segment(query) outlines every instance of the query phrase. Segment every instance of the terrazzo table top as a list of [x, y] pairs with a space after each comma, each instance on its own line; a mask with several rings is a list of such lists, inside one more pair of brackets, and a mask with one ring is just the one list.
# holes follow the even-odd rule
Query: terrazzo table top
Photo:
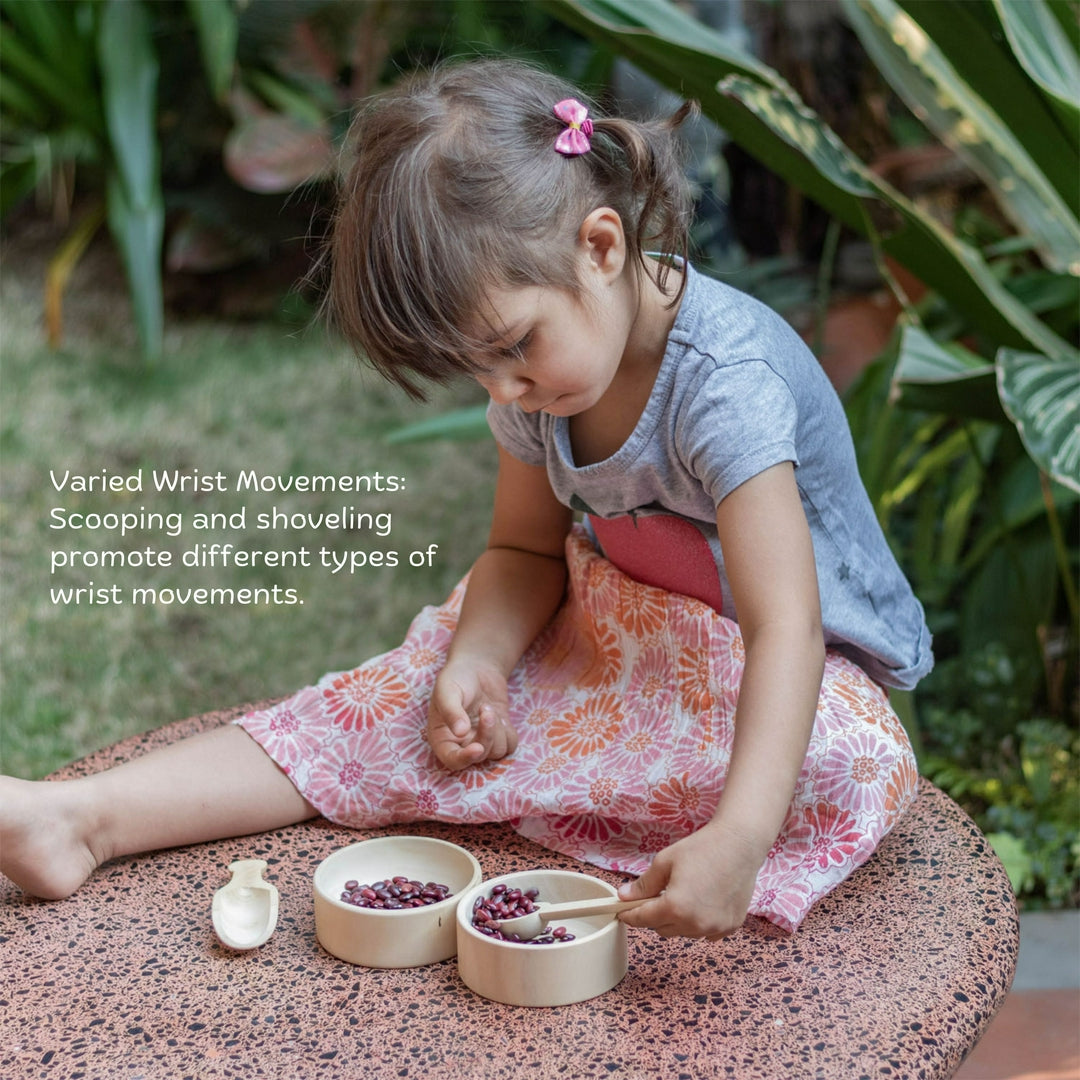
[[[685, 1078], [895, 1080], [951, 1076], [1005, 998], [1015, 969], [1019, 925], [1007, 876], [978, 829], [947, 797], [924, 780], [918, 801], [865, 867], [817, 905], [794, 936], [753, 917], [734, 935], [715, 945], [629, 930], [630, 971], [618, 987], [590, 1001], [551, 1009], [513, 1009], [476, 996], [459, 980], [454, 959], [418, 969], [376, 970], [353, 967], [324, 953], [315, 938], [310, 878], [324, 856], [358, 839], [395, 832], [436, 836], [465, 846], [477, 856], [486, 877], [541, 866], [584, 871], [617, 883], [620, 878], [540, 848], [501, 825], [458, 827], [429, 822], [357, 833], [319, 819], [272, 833], [118, 860], [101, 868], [73, 898], [58, 904], [27, 899], [0, 877], [0, 1075], [11, 1080], [168, 1080], [264, 1077], [294, 1080], [368, 1077], [503, 1078]], [[264, 858], [281, 897], [278, 928], [266, 946], [249, 953], [232, 953], [217, 942], [210, 923], [211, 895], [228, 880], [229, 861]], [[63, 778], [92, 772], [240, 714], [235, 710], [184, 721], [117, 745], [61, 771]]]

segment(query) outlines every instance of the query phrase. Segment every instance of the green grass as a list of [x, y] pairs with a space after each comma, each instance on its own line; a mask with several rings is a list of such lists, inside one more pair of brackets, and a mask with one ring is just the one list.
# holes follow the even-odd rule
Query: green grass
[[[421, 605], [440, 602], [482, 549], [490, 515], [496, 455], [492, 441], [386, 445], [385, 434], [400, 424], [483, 398], [468, 385], [436, 394], [428, 406], [415, 406], [316, 330], [296, 331], [282, 325], [181, 324], [168, 331], [166, 359], [152, 371], [141, 366], [119, 302], [114, 321], [101, 312], [91, 335], [73, 335], [64, 349], [52, 353], [41, 343], [39, 283], [5, 271], [0, 290], [3, 362], [0, 432], [0, 762], [5, 773], [33, 779], [111, 742], [184, 716], [290, 692], [329, 671], [349, 668], [397, 643]], [[69, 569], [50, 574], [50, 552], [57, 549], [171, 550], [176, 564], [193, 543], [231, 542], [248, 549], [398, 550], [403, 565], [335, 576], [325, 569]], [[234, 475], [241, 469], [284, 475], [403, 475], [406, 489], [397, 494], [157, 494], [149, 480], [154, 468]], [[54, 605], [49, 592], [54, 585], [80, 586], [92, 579], [98, 587], [118, 583], [125, 598], [133, 586], [232, 588], [277, 585], [298, 590], [304, 605]], [[49, 530], [52, 507], [100, 513], [145, 509], [185, 515], [182, 535]], [[343, 505], [394, 515], [391, 535], [333, 530], [259, 531], [252, 515], [276, 506], [288, 513], [336, 512]], [[103, 468], [124, 476], [144, 469], [143, 493], [56, 492], [49, 469], [99, 474]], [[190, 528], [194, 512], [234, 514], [246, 504], [249, 517], [246, 530], [195, 532]], [[438, 543], [434, 568], [410, 568], [407, 553]]]

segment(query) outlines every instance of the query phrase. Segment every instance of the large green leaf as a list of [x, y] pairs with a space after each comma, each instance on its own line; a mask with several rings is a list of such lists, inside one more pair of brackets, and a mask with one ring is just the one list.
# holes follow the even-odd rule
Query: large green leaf
[[238, 17], [232, 0], [188, 0], [187, 7], [198, 33], [203, 64], [213, 96], [219, 102], [225, 101], [232, 82], [235, 67], [239, 25]]
[[992, 365], [957, 344], [941, 345], [915, 323], [904, 322], [893, 381], [895, 399], [906, 407], [986, 420], [1012, 420], [1033, 461], [1055, 481], [1080, 493], [1080, 364], [1075, 359], [1053, 362], [1043, 355], [1002, 348]]
[[114, 173], [107, 178], [107, 218], [111, 234], [120, 251], [125, 265], [139, 339], [145, 360], [149, 363], [155, 363], [161, 356], [163, 341], [163, 301], [161, 279], [161, 258], [164, 218], [162, 198], [134, 208], [128, 200], [126, 191], [118, 176]]
[[702, 79], [713, 82], [728, 74], [742, 74], [766, 84], [781, 87], [788, 86], [775, 70], [762, 63], [719, 32], [707, 26], [667, 0], [542, 0], [542, 5], [560, 20], [587, 36], [617, 47], [617, 51], [636, 60], [654, 58], [666, 67], [675, 56], [684, 66], [683, 73], [688, 80], [696, 82]]
[[163, 306], [161, 272], [164, 213], [159, 171], [159, 148], [156, 129], [156, 91], [158, 64], [152, 40], [150, 20], [140, 0], [107, 0], [102, 11], [98, 43], [105, 109], [113, 160], [107, 184], [108, 221], [112, 233], [124, 257], [141, 344], [146, 359], [152, 362], [160, 356], [163, 336]]
[[1045, 0], [1047, 6], [1067, 39], [1075, 51], [1080, 55], [1080, 17], [1077, 10], [1077, 0]]
[[[972, 167], [993, 190], [1000, 205], [1020, 231], [1032, 237], [1045, 262], [1055, 270], [1080, 272], [1080, 222], [1023, 144], [1002, 119], [960, 75], [936, 42], [895, 0], [841, 0], [848, 19], [880, 71], [909, 107], [940, 139]], [[1062, 156], [1061, 136], [1041, 148], [1041, 157]]]
[[159, 148], [156, 129], [156, 93], [158, 73], [158, 60], [153, 44], [150, 20], [141, 0], [106, 0], [102, 13], [98, 44], [105, 110], [111, 149], [129, 202], [133, 208], [149, 204], [160, 187], [158, 168]]
[[1064, 357], [1071, 347], [1006, 291], [976, 250], [962, 243], [858, 160], [773, 71], [732, 47], [727, 40], [663, 0], [543, 0], [547, 9], [565, 22], [625, 56], [666, 85], [700, 101], [703, 111], [724, 128], [733, 140], [856, 231], [879, 237], [882, 248], [951, 304], [994, 342]]
[[[1018, 339], [1054, 358], [1076, 357], [1075, 351], [1003, 286], [977, 251], [957, 239], [939, 223], [874, 174], [848, 150], [832, 132], [794, 96], [730, 75], [716, 89], [729, 100], [722, 116], [730, 132], [738, 131], [749, 140], [743, 144], [768, 166], [803, 189], [846, 224], [878, 239], [882, 248], [940, 294], [993, 341], [1020, 347]], [[757, 121], [752, 134], [737, 121], [739, 105]]]
[[1080, 124], [1068, 129], [1061, 125], [1055, 108], [1025, 70], [1019, 57], [1014, 54], [991, 0], [897, 0], [948, 59], [960, 78], [997, 114], [1036, 161], [1074, 213], [1080, 213], [1080, 186], [1076, 183], [1080, 170]]
[[998, 352], [996, 360], [998, 391], [1003, 406], [1017, 428], [1026, 448], [1036, 464], [1055, 480], [1080, 493], [1080, 365], [1075, 361], [1053, 361], [1041, 355], [1004, 348]]
[[905, 407], [1001, 422], [1005, 417], [997, 392], [994, 366], [959, 345], [943, 345], [932, 338], [923, 328], [905, 319], [901, 327], [901, 335], [893, 380], [894, 399]]
[[[1066, 136], [1076, 142], [1080, 128], [1080, 61], [1075, 40], [1071, 38], [1044, 0], [1025, 0], [1021, 4], [1011, 0], [992, 0], [1013, 51], [1026, 72], [1049, 98], [1059, 117]], [[1072, 7], [1072, 24], [1075, 33], [1077, 22], [1076, 8]]]

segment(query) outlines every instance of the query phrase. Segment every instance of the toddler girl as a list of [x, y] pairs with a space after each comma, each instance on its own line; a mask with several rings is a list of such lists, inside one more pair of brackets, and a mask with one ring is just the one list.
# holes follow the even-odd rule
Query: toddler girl
[[558, 79], [511, 61], [450, 65], [401, 85], [362, 110], [333, 235], [330, 307], [341, 330], [380, 371], [418, 398], [424, 382], [468, 374], [487, 390], [500, 465], [488, 547], [444, 606], [421, 611], [402, 646], [352, 671], [331, 674], [278, 705], [95, 776], [56, 784], [7, 780], [1, 797], [3, 871], [28, 891], [50, 898], [70, 894], [100, 862], [119, 855], [280, 827], [316, 814], [362, 829], [418, 819], [505, 821], [545, 846], [636, 877], [621, 894], [654, 899], [620, 917], [667, 935], [716, 938], [734, 931], [750, 911], [794, 930], [811, 904], [863, 862], [916, 795], [916, 772], [908, 741], [881, 687], [911, 688], [933, 663], [922, 610], [894, 561], [861, 485], [841, 405], [814, 358], [778, 315], [729, 287], [699, 275], [684, 257], [690, 204], [670, 124], [606, 118]]

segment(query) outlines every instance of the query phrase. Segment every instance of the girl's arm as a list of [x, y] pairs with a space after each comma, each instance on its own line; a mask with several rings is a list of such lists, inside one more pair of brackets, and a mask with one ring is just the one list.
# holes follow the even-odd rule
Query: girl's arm
[[824, 666], [824, 645], [813, 546], [790, 462], [766, 470], [734, 490], [716, 510], [719, 536], [746, 649], [746, 660], [734, 722], [734, 744], [724, 789], [714, 818], [699, 831], [659, 853], [647, 873], [621, 891], [628, 897], [658, 896], [657, 901], [620, 916], [631, 925], [649, 926], [666, 935], [718, 937], [736, 930], [744, 920], [758, 872], [786, 816], [810, 740]]
[[444, 669], [436, 681], [429, 709], [428, 742], [445, 767], [456, 769], [513, 752], [517, 737], [508, 719], [506, 680], [518, 660], [557, 609], [565, 590], [566, 572], [564, 545], [572, 520], [571, 511], [556, 500], [543, 467], [524, 465], [500, 447], [493, 519], [487, 547], [472, 569], [459, 621]]

